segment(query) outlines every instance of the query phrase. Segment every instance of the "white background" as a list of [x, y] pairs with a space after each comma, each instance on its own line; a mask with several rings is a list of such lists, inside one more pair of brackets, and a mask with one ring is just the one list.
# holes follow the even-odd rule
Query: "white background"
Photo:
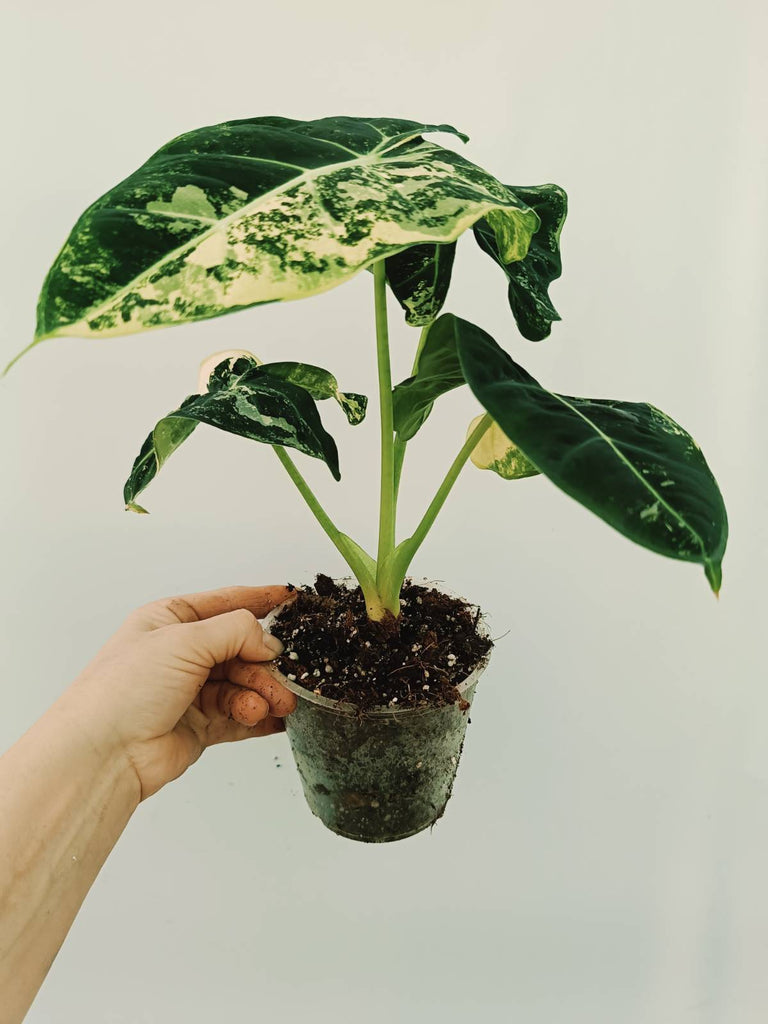
[[[758, 1024], [768, 1016], [768, 700], [764, 664], [766, 537], [766, 77], [760, 54], [767, 26], [762, 2], [456, 2], [320, 3], [36, 2], [4, 6], [1, 321], [0, 357], [9, 357], [30, 340], [39, 283], [80, 211], [175, 134], [201, 125], [264, 113], [310, 118], [341, 113], [452, 122], [472, 136], [465, 153], [509, 183], [562, 183], [571, 199], [563, 240], [564, 276], [551, 293], [564, 319], [539, 346], [521, 340], [507, 308], [503, 276], [465, 239], [447, 308], [481, 324], [547, 385], [566, 393], [653, 401], [692, 430], [722, 485], [733, 530], [720, 602], [713, 600], [700, 568], [660, 558], [629, 543], [542, 479], [510, 484], [468, 467], [413, 569], [481, 602], [500, 641], [477, 698], [457, 786], [446, 817], [432, 833], [381, 848], [354, 844], [327, 833], [305, 808], [284, 738], [211, 750], [186, 776], [141, 807], [98, 880], [29, 1017], [30, 1024], [202, 1024], [211, 1020], [521, 1022], [528, 1024]], [[208, 429], [198, 431], [147, 493], [148, 518], [122, 512], [121, 484], [149, 427], [194, 388], [199, 359], [225, 347], [247, 347], [266, 359], [307, 359], [335, 371], [343, 388], [374, 393], [371, 275], [365, 274], [321, 297], [116, 341], [55, 340], [33, 351], [0, 386], [3, 557], [1, 749], [7, 746], [54, 700], [129, 609], [154, 597], [233, 583], [300, 582], [344, 568], [267, 449]], [[319, 462], [305, 469], [343, 528], [369, 545], [374, 535], [376, 419], [351, 432], [336, 409], [322, 409], [341, 446], [343, 481], [337, 486]], [[410, 451], [405, 469], [403, 527], [414, 522], [461, 441], [477, 405], [466, 391], [446, 397]], [[392, 307], [395, 375], [407, 375], [415, 340]]]

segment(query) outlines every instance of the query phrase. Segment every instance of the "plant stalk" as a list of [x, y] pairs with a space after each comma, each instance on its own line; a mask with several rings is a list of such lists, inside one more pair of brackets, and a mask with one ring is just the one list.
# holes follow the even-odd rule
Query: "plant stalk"
[[346, 555], [339, 546], [338, 541], [341, 533], [330, 518], [289, 454], [283, 446], [273, 445], [273, 449], [290, 477], [323, 530], [346, 559]]
[[[380, 590], [382, 568], [393, 552], [395, 544], [395, 522], [396, 512], [394, 438], [392, 388], [386, 300], [386, 278], [385, 265], [383, 260], [374, 264], [374, 292], [380, 419], [381, 453], [379, 531], [377, 558], [377, 584]], [[397, 609], [390, 609], [395, 615]]]
[[[394, 443], [394, 484], [395, 502], [397, 502], [404, 459], [408, 442], [396, 435]], [[424, 347], [431, 324], [422, 328], [410, 375], [411, 378], [417, 374], [420, 355]]]
[[383, 618], [387, 611], [382, 602], [376, 586], [375, 573], [373, 560], [350, 538], [338, 529], [328, 515], [288, 453], [282, 446], [272, 445], [274, 451], [321, 527], [332, 542], [360, 584], [364, 596], [369, 617], [375, 620]]
[[406, 543], [409, 554], [408, 563], [403, 568], [403, 577], [416, 552], [423, 542], [445, 502], [460, 473], [475, 447], [492, 424], [493, 420], [490, 414], [486, 413], [468, 437], [450, 467], [439, 488], [414, 532]]

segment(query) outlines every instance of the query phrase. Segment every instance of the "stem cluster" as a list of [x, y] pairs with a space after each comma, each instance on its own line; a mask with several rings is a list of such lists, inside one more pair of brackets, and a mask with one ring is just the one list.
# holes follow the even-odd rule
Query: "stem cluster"
[[[437, 491], [412, 535], [396, 544], [396, 514], [400, 480], [407, 444], [394, 432], [392, 387], [388, 330], [385, 263], [380, 261], [373, 266], [380, 425], [380, 489], [378, 547], [375, 561], [354, 541], [335, 526], [286, 450], [274, 445], [275, 452], [318, 522], [342, 556], [359, 582], [365, 598], [369, 617], [374, 620], [400, 615], [399, 596], [405, 576], [414, 556], [426, 537], [468, 458], [493, 420], [487, 413], [471, 433], [454, 459]], [[416, 371], [428, 328], [424, 328], [412, 371]]]

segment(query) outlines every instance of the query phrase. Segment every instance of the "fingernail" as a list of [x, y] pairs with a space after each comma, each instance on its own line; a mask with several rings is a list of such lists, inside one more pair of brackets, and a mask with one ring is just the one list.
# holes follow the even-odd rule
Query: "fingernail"
[[277, 656], [284, 652], [284, 644], [276, 637], [270, 634], [264, 634], [264, 642], [266, 647]]

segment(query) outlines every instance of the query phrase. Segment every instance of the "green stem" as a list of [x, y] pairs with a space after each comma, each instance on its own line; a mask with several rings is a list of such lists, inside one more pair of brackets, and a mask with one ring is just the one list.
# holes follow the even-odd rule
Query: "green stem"
[[328, 515], [313, 492], [289, 454], [282, 446], [272, 445], [273, 449], [299, 491], [321, 527], [346, 559], [346, 555], [339, 545], [339, 539], [342, 535]]
[[[397, 502], [404, 459], [408, 442], [401, 439], [397, 434], [394, 444], [394, 486], [395, 502]], [[431, 324], [422, 328], [410, 375], [412, 377], [416, 375], [420, 356], [426, 342], [427, 337]]]
[[394, 486], [395, 502], [397, 502], [404, 458], [406, 452], [407, 442], [402, 440], [396, 435], [394, 443]]
[[386, 280], [385, 265], [383, 260], [374, 264], [375, 314], [381, 438], [380, 510], [377, 561], [377, 584], [382, 567], [394, 549], [395, 539], [395, 474], [392, 390], [386, 302]]
[[408, 554], [408, 563], [401, 567], [404, 576], [412, 559], [426, 537], [466, 462], [486, 431], [491, 427], [493, 421], [491, 415], [486, 413], [468, 437], [449, 469], [437, 492], [411, 537], [406, 543]]
[[324, 509], [288, 453], [282, 446], [272, 445], [273, 449], [318, 522], [339, 552], [360, 584], [365, 598], [368, 614], [371, 619], [380, 620], [387, 614], [376, 586], [375, 573], [375, 565], [371, 557], [350, 538], [337, 528]]

